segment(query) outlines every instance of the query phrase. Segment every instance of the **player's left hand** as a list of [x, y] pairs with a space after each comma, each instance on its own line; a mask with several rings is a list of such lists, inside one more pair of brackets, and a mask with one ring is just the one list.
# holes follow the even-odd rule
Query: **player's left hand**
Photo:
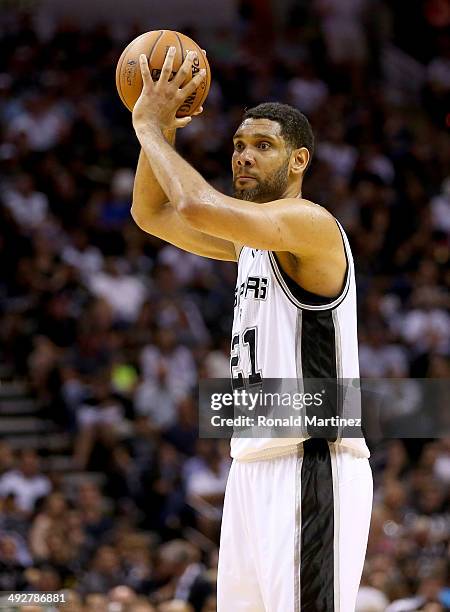
[[183, 86], [184, 81], [192, 71], [192, 65], [196, 56], [195, 52], [190, 51], [173, 79], [169, 80], [173, 71], [173, 63], [175, 55], [175, 47], [169, 47], [158, 81], [154, 82], [151, 76], [146, 55], [141, 54], [139, 60], [143, 83], [143, 88], [141, 94], [134, 107], [132, 115], [133, 126], [136, 132], [141, 129], [152, 127], [162, 130], [166, 130], [183, 127], [191, 121], [192, 117], [176, 118], [176, 112], [183, 102], [189, 96], [198, 88], [205, 77], [206, 71], [202, 70]]

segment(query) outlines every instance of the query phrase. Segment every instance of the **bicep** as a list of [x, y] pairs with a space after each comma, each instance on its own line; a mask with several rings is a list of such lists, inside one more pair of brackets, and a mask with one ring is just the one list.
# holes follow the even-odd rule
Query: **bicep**
[[144, 218], [140, 218], [132, 208], [131, 213], [137, 225], [142, 229], [148, 233], [174, 245], [179, 248], [197, 255], [219, 260], [232, 261], [236, 261], [237, 259], [234, 243], [231, 241], [207, 234], [192, 227], [180, 216], [170, 203], [167, 203], [161, 207], [156, 218], [152, 217], [149, 221]]

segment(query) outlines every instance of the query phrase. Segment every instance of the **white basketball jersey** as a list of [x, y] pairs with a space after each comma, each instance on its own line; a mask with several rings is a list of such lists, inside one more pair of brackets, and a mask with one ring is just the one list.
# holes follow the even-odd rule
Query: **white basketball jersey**
[[[356, 296], [354, 264], [349, 243], [344, 231], [337, 221], [342, 236], [347, 260], [346, 276], [342, 290], [335, 299], [327, 299], [305, 291], [286, 275], [273, 252], [243, 247], [239, 257], [232, 334], [231, 359], [231, 374], [234, 379], [241, 376], [251, 384], [264, 379], [359, 379]], [[307, 432], [303, 438], [255, 438], [235, 437], [231, 438], [231, 454], [234, 459], [249, 460], [277, 456], [294, 451], [297, 445], [308, 438]], [[369, 457], [370, 453], [363, 437], [337, 439], [337, 443], [352, 449], [360, 456]]]

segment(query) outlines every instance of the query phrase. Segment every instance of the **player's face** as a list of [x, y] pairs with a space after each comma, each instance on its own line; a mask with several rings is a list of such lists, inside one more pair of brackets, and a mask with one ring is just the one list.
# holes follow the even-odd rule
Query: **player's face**
[[281, 127], [279, 123], [268, 119], [247, 119], [239, 127], [233, 138], [234, 146], [232, 161], [234, 196], [244, 200], [263, 203], [281, 198], [286, 191], [288, 185], [290, 153], [287, 149], [284, 138], [280, 135]]

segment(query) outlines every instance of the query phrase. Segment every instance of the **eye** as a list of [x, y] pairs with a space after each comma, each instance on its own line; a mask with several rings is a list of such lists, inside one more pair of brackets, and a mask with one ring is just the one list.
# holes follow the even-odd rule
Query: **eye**
[[266, 141], [261, 141], [263, 142], [258, 143], [258, 148], [262, 150], [266, 150], [270, 149], [271, 144]]
[[243, 150], [244, 146], [242, 142], [238, 141], [234, 143], [234, 147], [235, 151], [239, 152]]

